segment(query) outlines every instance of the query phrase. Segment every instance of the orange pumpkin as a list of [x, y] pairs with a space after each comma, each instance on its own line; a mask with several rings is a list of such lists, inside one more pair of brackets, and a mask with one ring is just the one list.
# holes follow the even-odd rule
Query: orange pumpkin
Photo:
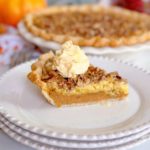
[[36, 11], [47, 6], [46, 1], [47, 0], [0, 0], [0, 22], [16, 26], [17, 24], [23, 16], [27, 13], [32, 11]]

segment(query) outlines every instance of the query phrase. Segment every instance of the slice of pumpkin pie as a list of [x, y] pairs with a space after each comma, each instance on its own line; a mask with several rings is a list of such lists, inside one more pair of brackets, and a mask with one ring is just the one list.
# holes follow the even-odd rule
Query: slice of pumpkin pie
[[33, 70], [28, 74], [28, 78], [34, 83], [41, 89], [43, 94], [49, 103], [58, 107], [65, 105], [84, 104], [94, 103], [99, 102], [103, 100], [107, 100], [112, 99], [120, 100], [128, 95], [128, 82], [124, 79], [116, 72], [107, 73], [106, 71], [100, 68], [94, 66], [90, 64], [88, 58], [80, 48], [79, 46], [73, 45], [70, 40], [62, 45], [62, 49], [55, 54], [51, 52], [41, 55], [39, 59], [34, 63], [33, 62], [31, 69]]

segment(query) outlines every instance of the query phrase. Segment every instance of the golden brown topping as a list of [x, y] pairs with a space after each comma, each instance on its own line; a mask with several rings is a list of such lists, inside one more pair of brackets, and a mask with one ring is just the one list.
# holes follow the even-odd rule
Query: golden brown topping
[[46, 16], [41, 15], [35, 17], [34, 20], [34, 25], [49, 32], [62, 35], [63, 34], [71, 35], [72, 36], [76, 36], [87, 37], [87, 38], [95, 36], [108, 37], [125, 37], [123, 36], [127, 37], [133, 35], [137, 35], [144, 31], [149, 31], [150, 29], [150, 21], [146, 20], [144, 19], [146, 18], [135, 18], [127, 16], [121, 17], [119, 13], [115, 13], [102, 11], [101, 12], [97, 11], [99, 12], [69, 12], [71, 13], [66, 12], [53, 14], [45, 15]]
[[122, 80], [120, 76], [119, 76], [117, 72], [113, 72], [108, 74], [103, 70], [97, 67], [90, 65], [86, 73], [78, 75], [74, 78], [65, 78], [59, 74], [60, 73], [56, 70], [52, 70], [50, 66], [50, 64], [52, 63], [48, 62], [52, 60], [48, 60], [45, 64], [42, 71], [42, 75], [41, 79], [46, 82], [50, 83], [54, 83], [54, 81], [59, 88], [64, 88], [68, 90], [70, 90], [75, 87], [77, 86], [79, 87], [92, 83], [96, 83], [104, 79], [112, 77], [113, 78], [117, 80]]

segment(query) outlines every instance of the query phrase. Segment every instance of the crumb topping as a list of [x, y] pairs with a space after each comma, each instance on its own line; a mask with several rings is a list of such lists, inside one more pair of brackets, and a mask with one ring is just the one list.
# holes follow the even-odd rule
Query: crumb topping
[[93, 66], [91, 64], [86, 72], [86, 73], [75, 76], [77, 77], [71, 78], [65, 78], [62, 76], [60, 74], [57, 70], [52, 70], [51, 63], [52, 60], [49, 59], [45, 64], [42, 70], [42, 73], [41, 80], [47, 83], [54, 83], [60, 88], [65, 88], [66, 90], [70, 90], [77, 86], [79, 87], [87, 85], [87, 84], [96, 83], [107, 78], [112, 78], [116, 80], [123, 80], [121, 81], [125, 80], [121, 78], [117, 72], [106, 73], [104, 70]]
[[105, 11], [101, 11], [99, 12], [69, 12], [71, 13], [66, 12], [53, 14], [45, 15], [41, 15], [35, 16], [34, 21], [33, 21], [35, 26], [42, 29], [46, 30], [48, 32], [62, 35], [63, 34], [74, 36], [78, 36], [85, 37], [89, 38], [94, 36], [109, 37], [126, 37], [134, 35], [138, 35], [142, 33], [150, 30], [150, 23], [149, 19], [145, 20], [145, 18], [140, 17], [136, 18], [130, 17], [128, 15], [123, 17], [118, 13], [107, 12]]

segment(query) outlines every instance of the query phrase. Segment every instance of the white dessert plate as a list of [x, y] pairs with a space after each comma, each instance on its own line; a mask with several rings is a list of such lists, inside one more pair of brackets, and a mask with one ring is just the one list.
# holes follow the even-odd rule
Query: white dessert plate
[[0, 112], [9, 120], [18, 126], [33, 132], [51, 137], [74, 140], [84, 140], [89, 141], [112, 139], [122, 137], [136, 133], [150, 127], [150, 108], [149, 110], [150, 103], [149, 99], [150, 95], [149, 88], [150, 90], [150, 84], [146, 84], [150, 82], [150, 74], [145, 71], [134, 66], [133, 65], [114, 60], [112, 60], [100, 57], [90, 57], [91, 63], [102, 68], [104, 68], [108, 71], [112, 71], [116, 70], [124, 77], [128, 79], [129, 83], [129, 96], [125, 100], [119, 101], [114, 101], [109, 108], [107, 105], [97, 104], [82, 106], [67, 107], [57, 108], [48, 104], [42, 95], [39, 89], [30, 82], [27, 78], [27, 74], [30, 70], [30, 67], [33, 62], [28, 62], [17, 67], [11, 70], [5, 74], [2, 78], [0, 82], [0, 105], [1, 107]]
[[[97, 55], [106, 54], [116, 54], [130, 52], [134, 52], [146, 50], [150, 49], [150, 42], [146, 42], [142, 44], [138, 44], [131, 46], [123, 46], [112, 48], [114, 47], [105, 47], [101, 48], [91, 47], [82, 47], [87, 54], [93, 54]], [[43, 49], [43, 51], [49, 51], [50, 49], [52, 50], [56, 50], [60, 49], [60, 44], [58, 43], [57, 42], [44, 40], [44, 39], [34, 35], [27, 30], [22, 20], [18, 25], [18, 28], [19, 32], [26, 40], [35, 44]]]
[[[69, 150], [70, 148], [69, 149], [67, 148], [60, 148], [44, 144], [27, 138], [17, 133], [12, 130], [7, 126], [3, 124], [0, 124], [0, 126], [5, 133], [15, 140], [19, 142], [35, 149], [42, 150], [67, 150], [67, 149]], [[99, 150], [126, 150], [139, 145], [143, 143], [148, 140], [150, 140], [150, 134], [147, 134], [137, 139], [132, 141], [125, 144], [122, 144], [118, 146], [107, 148], [99, 148]], [[98, 150], [96, 149], [98, 148], [94, 149], [92, 150]]]
[[27, 138], [44, 144], [52, 146], [56, 146], [62, 148], [75, 148], [84, 149], [103, 148], [108, 148], [116, 146], [123, 144], [125, 144], [129, 142], [131, 142], [144, 136], [148, 134], [150, 134], [150, 128], [146, 129], [145, 130], [140, 132], [136, 134], [131, 134], [133, 135], [123, 137], [121, 138], [109, 140], [95, 141], [77, 141], [65, 140], [61, 139], [51, 138], [44, 136], [36, 134], [21, 128], [15, 125], [8, 120], [3, 116], [1, 118], [1, 122], [15, 132]]

